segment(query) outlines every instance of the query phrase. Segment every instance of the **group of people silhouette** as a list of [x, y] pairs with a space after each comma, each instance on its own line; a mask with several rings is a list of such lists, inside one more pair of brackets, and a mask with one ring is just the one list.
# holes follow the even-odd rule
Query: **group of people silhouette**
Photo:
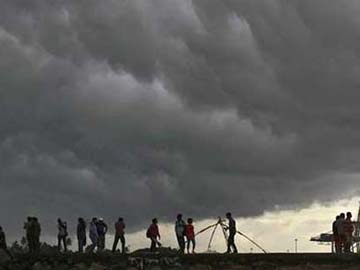
[[353, 245], [353, 235], [355, 230], [355, 226], [357, 222], [352, 221], [352, 216], [351, 212], [347, 212], [346, 215], [343, 213], [339, 214], [336, 218], [332, 225], [333, 236], [333, 240], [335, 245], [335, 252], [338, 253], [350, 253]]
[[[80, 217], [77, 224], [76, 235], [78, 243], [78, 252], [82, 252], [86, 251], [90, 253], [103, 251], [105, 248], [105, 237], [108, 231], [108, 227], [103, 218], [92, 217], [88, 227], [85, 219]], [[196, 244], [195, 237], [196, 236], [194, 228], [193, 219], [189, 217], [185, 223], [182, 214], [178, 214], [175, 223], [175, 233], [179, 247], [179, 252], [183, 254], [186, 247], [187, 253], [195, 253], [195, 248]], [[40, 244], [41, 226], [37, 217], [28, 217], [24, 225], [25, 235], [29, 253], [36, 253], [40, 252]], [[119, 217], [114, 226], [115, 231], [114, 240], [112, 247], [112, 252], [116, 252], [119, 241], [121, 242], [121, 252], [126, 254], [125, 225], [124, 218]], [[160, 239], [161, 239], [157, 218], [153, 218], [151, 223], [146, 232], [146, 236], [150, 241], [150, 252], [156, 252], [157, 247], [161, 247]], [[58, 232], [57, 237], [58, 243], [57, 247], [59, 252], [68, 251], [68, 231], [67, 222], [59, 218], [57, 219], [57, 228]], [[238, 253], [235, 243], [236, 227], [236, 223], [229, 212], [225, 214], [229, 222], [228, 227], [229, 232], [227, 253]], [[4, 250], [12, 257], [7, 247], [5, 234], [1, 226], [0, 229], [0, 249]], [[87, 241], [87, 226], [90, 243], [86, 249]]]

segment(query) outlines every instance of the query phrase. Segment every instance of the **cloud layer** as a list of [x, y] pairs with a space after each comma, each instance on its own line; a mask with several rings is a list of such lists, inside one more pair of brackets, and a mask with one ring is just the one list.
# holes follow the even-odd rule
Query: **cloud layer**
[[360, 148], [360, 110], [358, 105], [360, 80], [359, 48], [360, 4], [356, 1], [282, 1], [278, 0], [254, 1], [226, 0], [222, 1], [196, 0], [52, 1], [0, 0], [0, 186], [0, 215], [8, 217], [4, 225], [13, 235], [26, 215], [39, 215], [49, 227], [59, 215], [73, 221], [79, 215], [90, 217], [94, 215], [112, 219], [120, 215], [125, 216], [134, 229], [143, 227], [153, 215], [169, 221], [180, 211], [201, 218], [216, 216], [229, 209], [239, 216], [254, 216], [277, 207], [296, 207], [316, 201], [326, 201], [357, 194], [360, 186], [358, 179]]

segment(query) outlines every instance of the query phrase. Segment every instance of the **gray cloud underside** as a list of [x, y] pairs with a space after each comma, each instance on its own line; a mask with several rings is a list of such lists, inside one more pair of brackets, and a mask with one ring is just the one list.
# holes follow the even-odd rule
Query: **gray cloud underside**
[[6, 218], [3, 225], [14, 235], [25, 215], [37, 214], [50, 226], [58, 215], [72, 220], [81, 215], [88, 217], [95, 215], [113, 219], [119, 215], [124, 215], [134, 228], [140, 228], [154, 215], [170, 221], [178, 211], [200, 218], [215, 216], [229, 210], [240, 216], [258, 215], [277, 206], [295, 206], [347, 196], [358, 192], [360, 113], [359, 105], [360, 67], [359, 61], [360, 5], [358, 1], [308, 1], [174, 0], [42, 1], [0, 0], [0, 215]]

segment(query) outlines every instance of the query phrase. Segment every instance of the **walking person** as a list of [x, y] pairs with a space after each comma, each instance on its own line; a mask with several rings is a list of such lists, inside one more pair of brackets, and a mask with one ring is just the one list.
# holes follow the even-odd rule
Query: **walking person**
[[94, 217], [91, 222], [90, 224], [89, 233], [89, 237], [91, 241], [91, 246], [90, 244], [89, 252], [93, 253], [98, 244], [98, 236], [97, 223], [97, 219], [98, 218]]
[[238, 253], [237, 248], [235, 244], [236, 227], [236, 223], [232, 216], [230, 212], [228, 212], [227, 214], [226, 212], [226, 217], [228, 220], [229, 221], [228, 226], [229, 233], [228, 242], [227, 252], [225, 253], [231, 253], [231, 248], [233, 251], [233, 253]]
[[83, 218], [79, 218], [78, 220], [77, 231], [78, 249], [78, 250], [81, 254], [84, 250], [85, 245], [86, 247], [86, 223], [84, 219]]
[[157, 240], [159, 239], [159, 240], [161, 239], [158, 226], [158, 221], [155, 217], [152, 221], [152, 223], [149, 227], [146, 233], [147, 239], [148, 237], [151, 241], [150, 251], [155, 253], [157, 245], [158, 246], [161, 247], [161, 243]]
[[114, 241], [112, 249], [112, 252], [115, 252], [117, 247], [118, 242], [120, 239], [121, 243], [121, 251], [124, 255], [125, 253], [125, 225], [124, 221], [122, 217], [119, 217], [117, 222], [115, 224], [115, 234]]
[[187, 252], [189, 255], [190, 251], [190, 244], [192, 244], [192, 254], [196, 253], [195, 252], [195, 235], [193, 223], [193, 219], [192, 218], [188, 218], [186, 227], [185, 228], [186, 237], [187, 241]]
[[336, 225], [338, 220], [340, 219], [340, 215], [338, 215], [335, 220], [332, 225], [333, 237], [334, 244], [335, 246], [335, 253], [341, 253], [341, 249], [340, 242], [339, 234], [338, 232], [337, 225]]
[[180, 253], [184, 253], [185, 247], [185, 227], [186, 225], [182, 218], [182, 214], [178, 214], [177, 217], [177, 219], [175, 223], [175, 231], [179, 247], [179, 249]]
[[344, 234], [345, 238], [344, 245], [344, 252], [346, 253], [350, 253], [351, 251], [351, 247], [353, 243], [353, 238], [354, 226], [352, 220], [351, 221], [352, 216], [351, 212], [347, 212], [345, 221], [344, 222]]
[[4, 250], [7, 255], [12, 259], [13, 259], [13, 257], [11, 253], [10, 252], [7, 247], [5, 234], [2, 227], [0, 225], [0, 249]]
[[108, 230], [108, 226], [107, 225], [104, 221], [103, 218], [99, 218], [99, 220], [96, 225], [97, 226], [98, 236], [98, 249], [99, 251], [103, 251], [105, 248], [105, 240], [106, 234]]
[[67, 244], [66, 239], [68, 235], [67, 228], [67, 223], [59, 218], [58, 219], [58, 226], [57, 224], [58, 230], [58, 251], [61, 252], [61, 243], [63, 243], [63, 247], [65, 252], [67, 251]]

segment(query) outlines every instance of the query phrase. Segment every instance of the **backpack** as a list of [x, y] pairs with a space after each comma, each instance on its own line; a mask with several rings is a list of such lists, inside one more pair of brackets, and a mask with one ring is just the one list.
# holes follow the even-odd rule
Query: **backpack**
[[150, 229], [149, 227], [146, 232], [146, 236], [147, 238], [151, 238], [151, 234]]

